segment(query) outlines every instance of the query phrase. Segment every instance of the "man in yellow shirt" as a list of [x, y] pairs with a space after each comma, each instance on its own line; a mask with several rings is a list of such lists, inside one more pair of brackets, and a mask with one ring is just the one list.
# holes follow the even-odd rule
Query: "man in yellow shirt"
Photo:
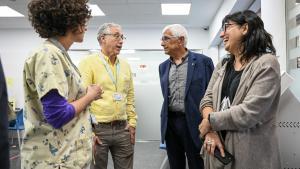
[[113, 23], [105, 23], [98, 29], [97, 38], [102, 50], [95, 54], [90, 55], [79, 64], [79, 68], [85, 85], [96, 84], [102, 86], [104, 92], [102, 95], [102, 99], [92, 102], [90, 109], [94, 123], [95, 142], [94, 149], [94, 169], [107, 169], [108, 151], [110, 151], [113, 159], [115, 169], [133, 169], [133, 160], [135, 137], [135, 131], [137, 116], [135, 112], [134, 99], [134, 92], [132, 74], [129, 64], [124, 60], [118, 57], [125, 38], [120, 25]]

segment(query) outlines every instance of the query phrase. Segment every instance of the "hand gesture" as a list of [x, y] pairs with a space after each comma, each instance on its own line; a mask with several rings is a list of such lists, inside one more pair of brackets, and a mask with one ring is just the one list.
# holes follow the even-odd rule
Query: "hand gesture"
[[102, 143], [99, 137], [95, 135], [94, 137], [93, 135], [93, 154], [95, 157], [96, 153], [96, 148], [97, 144], [100, 145], [102, 145]]
[[125, 129], [128, 130], [129, 130], [130, 134], [131, 144], [133, 144], [134, 146], [135, 142], [135, 128], [131, 126], [130, 127], [128, 123]]
[[96, 84], [93, 84], [87, 87], [87, 94], [92, 100], [93, 101], [99, 99], [103, 98], [102, 97], [102, 95], [104, 92], [102, 88], [101, 86], [100, 88], [100, 86]]

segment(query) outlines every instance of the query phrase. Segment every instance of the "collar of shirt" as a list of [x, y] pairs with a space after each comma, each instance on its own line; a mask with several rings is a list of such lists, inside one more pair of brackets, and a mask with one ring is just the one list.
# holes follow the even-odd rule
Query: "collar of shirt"
[[67, 51], [64, 47], [57, 39], [58, 38], [50, 38], [45, 42], [50, 43], [51, 43], [55, 46], [60, 49], [62, 53], [69, 62], [73, 67], [76, 72], [77, 72], [79, 76], [81, 76], [80, 72], [77, 67], [72, 61]]
[[[183, 64], [184, 62], [188, 56], [189, 51], [187, 50], [186, 52], [181, 59], [182, 61]], [[170, 57], [169, 59], [171, 63], [175, 64], [172, 58]]]
[[116, 60], [114, 64], [113, 65], [109, 58], [110, 57], [106, 55], [101, 51], [102, 56], [104, 56], [105, 61], [111, 66], [113, 67], [117, 64], [119, 63], [119, 59], [120, 58], [116, 57]]
[[66, 49], [65, 49], [61, 43], [55, 38], [49, 38], [48, 41], [49, 41], [61, 50], [62, 52], [67, 53]]

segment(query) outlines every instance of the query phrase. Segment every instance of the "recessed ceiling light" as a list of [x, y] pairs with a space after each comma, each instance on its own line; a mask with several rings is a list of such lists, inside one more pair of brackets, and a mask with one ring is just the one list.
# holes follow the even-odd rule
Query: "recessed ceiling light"
[[104, 12], [100, 9], [98, 5], [94, 4], [88, 4], [88, 5], [91, 10], [91, 15], [94, 16], [105, 16]]
[[184, 3], [180, 4], [161, 4], [162, 14], [163, 15], [189, 15], [191, 3]]
[[0, 17], [24, 17], [24, 15], [7, 6], [0, 6]]

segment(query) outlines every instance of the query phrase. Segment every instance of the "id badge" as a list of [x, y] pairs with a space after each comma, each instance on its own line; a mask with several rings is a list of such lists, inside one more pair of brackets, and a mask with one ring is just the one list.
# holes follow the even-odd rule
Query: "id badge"
[[114, 93], [113, 96], [114, 101], [121, 101], [122, 99], [122, 94], [120, 93]]

